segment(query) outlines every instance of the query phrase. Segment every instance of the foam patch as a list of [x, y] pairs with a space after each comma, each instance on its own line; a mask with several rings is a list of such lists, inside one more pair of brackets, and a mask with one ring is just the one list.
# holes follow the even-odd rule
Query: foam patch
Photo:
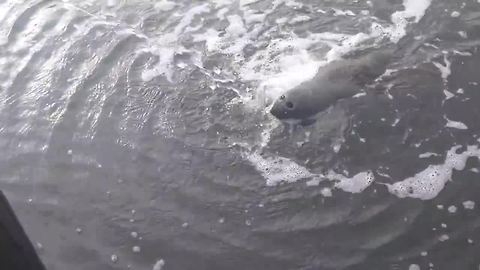
[[451, 148], [448, 152], [444, 163], [436, 165], [430, 165], [424, 170], [413, 176], [392, 184], [387, 184], [388, 190], [393, 194], [401, 198], [406, 198], [406, 197], [422, 199], [423, 200], [429, 200], [435, 198], [445, 186], [447, 182], [451, 180], [453, 170], [464, 170], [468, 157], [480, 157], [480, 149], [476, 146], [468, 146], [465, 152], [457, 154], [456, 151], [462, 146], [456, 146]]

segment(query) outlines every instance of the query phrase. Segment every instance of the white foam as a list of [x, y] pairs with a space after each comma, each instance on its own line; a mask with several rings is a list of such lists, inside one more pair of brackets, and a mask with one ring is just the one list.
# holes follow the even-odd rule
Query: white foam
[[[171, 63], [172, 63], [175, 52], [175, 50], [169, 47], [162, 47], [158, 48], [154, 48], [155, 52], [159, 55], [160, 58], [158, 62], [154, 67], [150, 69], [146, 69], [142, 72], [141, 77], [143, 81], [149, 81], [159, 75], [165, 75], [171, 81], [172, 67]], [[164, 38], [168, 37], [166, 34]]]
[[456, 213], [457, 209], [457, 207], [453, 205], [452, 205], [447, 208], [448, 212], [452, 213]]
[[[218, 47], [222, 52], [233, 55], [237, 58], [241, 54], [244, 47], [249, 44], [249, 42], [255, 34], [255, 31], [247, 32], [247, 28], [242, 19], [239, 15], [228, 15], [227, 19], [229, 23], [228, 27], [225, 29], [226, 33], [224, 37], [220, 40], [221, 46]], [[260, 27], [253, 27], [256, 31], [260, 31]]]
[[321, 180], [320, 178], [314, 178], [314, 179], [307, 181], [306, 184], [308, 186], [318, 186], [320, 184]]
[[332, 9], [334, 12], [334, 16], [355, 16], [355, 13], [350, 10], [342, 10], [334, 8]]
[[431, 0], [404, 0], [403, 4], [405, 7], [406, 18], [410, 18], [414, 17], [415, 18], [415, 22], [418, 23], [425, 14], [426, 10], [427, 10], [431, 3]]
[[447, 182], [451, 180], [453, 169], [458, 170], [462, 170], [465, 168], [466, 162], [469, 157], [480, 157], [480, 151], [477, 146], [468, 146], [466, 151], [458, 154], [456, 152], [461, 146], [455, 146], [448, 151], [444, 163], [436, 165], [429, 165], [427, 168], [413, 176], [392, 184], [386, 184], [390, 192], [401, 198], [409, 197], [414, 198], [418, 198], [424, 200], [429, 200], [435, 198], [444, 187]]
[[421, 270], [420, 266], [416, 264], [411, 264], [408, 269], [409, 270]]
[[223, 8], [219, 10], [218, 10], [216, 14], [217, 18], [221, 19], [219, 20], [224, 20], [225, 18], [225, 14], [228, 13], [229, 9], [227, 8]]
[[[448, 59], [446, 54], [443, 55], [443, 60], [445, 63], [445, 65], [440, 64], [442, 63], [436, 62], [432, 62], [435, 67], [437, 67], [440, 72], [440, 76], [441, 76], [443, 81], [443, 85], [447, 86], [448, 81], [448, 77], [452, 74], [451, 64], [452, 66], [452, 64]], [[445, 100], [447, 100], [455, 96], [452, 92], [448, 91], [448, 89], [444, 89], [443, 92], [445, 95]]]
[[304, 15], [300, 16], [297, 16], [293, 18], [289, 21], [290, 24], [294, 24], [302, 22], [305, 22], [310, 20], [312, 19], [308, 16]]
[[353, 97], [352, 95], [352, 98], [357, 98], [368, 95], [365, 93], [367, 92], [361, 92], [357, 94], [356, 93]]
[[475, 202], [470, 200], [466, 201], [465, 200], [462, 204], [465, 209], [472, 210], [475, 208]]
[[430, 152], [425, 152], [427, 153], [423, 153], [419, 155], [419, 158], [429, 158], [433, 156], [440, 156], [439, 154]]
[[340, 142], [336, 142], [338, 143], [333, 144], [332, 148], [335, 153], [337, 153], [341, 150], [342, 144]]
[[210, 12], [210, 8], [206, 2], [205, 4], [199, 5], [192, 8], [182, 15], [182, 18], [175, 28], [174, 32], [178, 37], [186, 27], [191, 24], [195, 16], [204, 13]]
[[461, 15], [460, 12], [456, 11], [453, 11], [450, 16], [454, 18], [456, 18], [460, 16]]
[[[354, 35], [350, 36], [340, 35], [341, 39], [339, 44], [329, 43], [329, 45], [333, 48], [327, 53], [326, 58], [329, 63], [330, 62], [336, 60], [340, 58], [347, 53], [351, 51], [363, 42], [368, 40], [377, 38], [382, 35], [378, 32], [374, 32], [374, 26], [372, 25], [371, 33], [358, 33]], [[329, 38], [333, 37], [334, 38], [338, 38], [338, 34], [325, 33], [325, 37]], [[328, 44], [328, 40], [325, 42]]]
[[230, 15], [226, 17], [229, 22], [229, 26], [225, 29], [226, 33], [232, 37], [239, 37], [245, 34], [247, 31], [241, 17], [238, 15]]
[[458, 121], [454, 121], [449, 119], [445, 117], [444, 117], [447, 122], [445, 126], [449, 128], [451, 128], [463, 130], [467, 130], [468, 128], [468, 126], [467, 125], [463, 123]]
[[214, 3], [216, 8], [222, 7], [228, 5], [230, 5], [234, 2], [231, 0], [212, 0], [210, 1]]
[[465, 39], [469, 38], [468, 37], [467, 33], [464, 31], [458, 31], [459, 36]]
[[443, 92], [444, 92], [445, 96], [445, 100], [447, 100], [454, 97], [456, 95], [451, 92], [445, 89]]
[[6, 2], [8, 3], [3, 2], [2, 4], [2, 8], [0, 8], [0, 21], [4, 22], [8, 15], [12, 15], [12, 11], [11, 8], [13, 7], [14, 3], [15, 2]]
[[394, 127], [400, 122], [401, 119], [400, 118], [396, 118], [392, 124], [390, 125]]
[[259, 141], [259, 146], [262, 148], [266, 146], [270, 140], [271, 136], [271, 132], [279, 126], [281, 124], [277, 121], [273, 121], [268, 124], [263, 125], [264, 128], [261, 134], [260, 143]]
[[205, 44], [208, 51], [212, 51], [216, 50], [221, 39], [220, 36], [220, 32], [216, 30], [210, 28], [205, 32], [201, 34], [196, 34], [192, 35], [194, 41], [196, 42], [205, 41]]
[[289, 7], [296, 8], [300, 8], [304, 5], [300, 3], [293, 0], [285, 0], [285, 5]]
[[[372, 172], [361, 172], [350, 178], [330, 170], [327, 175], [318, 174], [310, 172], [307, 168], [299, 165], [293, 161], [287, 158], [277, 156], [271, 157], [265, 157], [255, 152], [249, 154], [245, 154], [247, 160], [249, 160], [262, 175], [266, 180], [266, 186], [274, 186], [283, 183], [291, 183], [296, 182], [302, 179], [311, 179], [305, 183], [309, 186], [318, 186], [322, 180], [327, 180], [335, 182], [334, 187], [350, 193], [360, 193], [373, 183], [374, 177]], [[331, 189], [322, 189], [322, 194], [327, 197], [331, 194]]]
[[282, 157], [262, 157], [259, 153], [254, 152], [254, 153], [245, 155], [246, 157], [256, 168], [262, 175], [266, 180], [266, 186], [273, 186], [283, 182], [290, 183], [295, 182], [301, 179], [305, 179], [310, 178], [317, 176], [317, 175], [310, 172], [305, 167], [301, 166], [294, 162], [289, 159]]
[[162, 270], [165, 265], [165, 261], [162, 259], [161, 259], [157, 261], [154, 265], [152, 269], [153, 270]]
[[391, 19], [395, 26], [384, 30], [389, 33], [392, 41], [397, 43], [402, 37], [406, 35], [406, 29], [408, 25], [411, 18], [414, 18], [414, 22], [418, 23], [425, 14], [426, 11], [431, 4], [431, 0], [404, 0], [403, 4], [405, 9], [402, 11], [398, 11], [392, 14]]
[[363, 191], [373, 183], [374, 179], [372, 172], [361, 172], [350, 178], [348, 178], [340, 174], [338, 174], [331, 172], [326, 176], [331, 179], [338, 179], [338, 183], [335, 183], [335, 187], [347, 192], [354, 193], [359, 193]]
[[322, 196], [326, 197], [330, 197], [332, 196], [332, 192], [330, 188], [323, 188], [320, 192]]
[[443, 242], [449, 240], [449, 236], [446, 234], [441, 235], [439, 238], [438, 237], [439, 241]]
[[246, 24], [249, 25], [257, 23], [263, 23], [266, 17], [266, 14], [262, 13], [257, 13], [253, 11], [249, 10], [245, 10], [244, 13], [244, 19]]
[[285, 24], [288, 20], [288, 18], [284, 17], [280, 18], [279, 18], [274, 21], [278, 24]]
[[445, 84], [446, 84], [448, 78], [451, 74], [451, 62], [448, 60], [447, 55], [444, 55], [444, 61], [445, 65], [440, 64], [442, 63], [437, 62], [433, 62], [434, 66], [438, 68], [441, 74], [441, 78], [442, 78]]
[[156, 10], [163, 11], [167, 11], [171, 10], [176, 6], [175, 2], [166, 0], [161, 0], [157, 2], [155, 2], [154, 7]]

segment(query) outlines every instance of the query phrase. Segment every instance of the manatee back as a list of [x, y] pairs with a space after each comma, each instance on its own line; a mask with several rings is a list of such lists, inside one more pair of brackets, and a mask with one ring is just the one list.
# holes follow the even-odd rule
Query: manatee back
[[[283, 100], [279, 101], [275, 110], [284, 112], [279, 115], [291, 117], [292, 118], [307, 118], [323, 110], [332, 105], [339, 100], [350, 97], [358, 93], [364, 85], [371, 82], [384, 73], [389, 62], [390, 55], [382, 51], [368, 54], [356, 59], [344, 59], [332, 62], [325, 66], [320, 68], [314, 78], [301, 84], [285, 93]], [[288, 103], [293, 105], [288, 109], [283, 107]]]
[[392, 60], [394, 54], [394, 50], [387, 49], [389, 50], [383, 50], [375, 51], [358, 59], [354, 60], [356, 62], [351, 65], [355, 67], [355, 70], [353, 78], [358, 85], [364, 85], [372, 82], [386, 71], [387, 67]]
[[316, 76], [318, 81], [322, 78], [334, 83], [340, 83], [342, 84], [349, 83], [353, 86], [362, 87], [362, 86], [371, 82], [384, 73], [393, 56], [393, 50], [382, 50], [378, 51], [375, 51], [359, 57], [351, 59], [341, 59], [328, 64], [324, 67], [320, 68]]

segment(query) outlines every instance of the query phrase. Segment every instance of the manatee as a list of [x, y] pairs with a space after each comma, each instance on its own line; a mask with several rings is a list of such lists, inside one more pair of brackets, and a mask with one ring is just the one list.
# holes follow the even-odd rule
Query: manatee
[[377, 78], [384, 73], [393, 56], [393, 50], [385, 49], [386, 50], [375, 51], [354, 59], [341, 59], [330, 63], [320, 68], [317, 73], [311, 80], [304, 82], [296, 87], [287, 91], [274, 102], [270, 112], [276, 117], [281, 120], [292, 120], [311, 121], [312, 117], [328, 108], [339, 100], [350, 97], [358, 93], [366, 85], [371, 83]]

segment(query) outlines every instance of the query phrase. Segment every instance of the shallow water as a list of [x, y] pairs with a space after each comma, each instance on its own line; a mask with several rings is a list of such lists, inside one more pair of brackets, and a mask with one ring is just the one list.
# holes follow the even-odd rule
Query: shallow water
[[[370, 269], [479, 269], [480, 216], [475, 204], [479, 186], [480, 79], [477, 74], [480, 58], [480, 5], [477, 1], [427, 0], [317, 1], [227, 1], [45, 1], [0, 1], [0, 188], [6, 192], [48, 269]], [[398, 46], [406, 55], [392, 62], [386, 75], [354, 97], [342, 100], [318, 116], [315, 124], [305, 127], [280, 123], [267, 112], [273, 100], [287, 90], [312, 77], [320, 66], [355, 53], [380, 49], [385, 46]]]

